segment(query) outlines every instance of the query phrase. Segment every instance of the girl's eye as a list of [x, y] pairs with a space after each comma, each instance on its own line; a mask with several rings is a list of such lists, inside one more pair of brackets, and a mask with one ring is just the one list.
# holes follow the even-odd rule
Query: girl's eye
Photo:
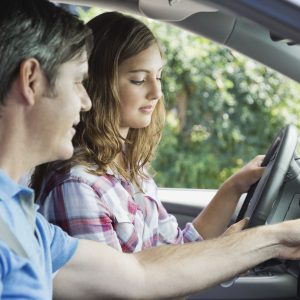
[[157, 80], [161, 82], [162, 80], [161, 76], [160, 78], [156, 78]]
[[138, 85], [140, 85], [144, 83], [146, 81], [144, 80], [139, 80], [141, 81], [137, 80], [131, 80], [131, 83]]

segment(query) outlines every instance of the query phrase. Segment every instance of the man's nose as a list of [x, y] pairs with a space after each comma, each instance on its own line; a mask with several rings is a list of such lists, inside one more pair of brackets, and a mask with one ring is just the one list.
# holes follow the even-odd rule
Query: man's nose
[[83, 96], [82, 94], [81, 99], [81, 111], [89, 111], [91, 109], [92, 105], [91, 99], [90, 98], [88, 94], [84, 88]]

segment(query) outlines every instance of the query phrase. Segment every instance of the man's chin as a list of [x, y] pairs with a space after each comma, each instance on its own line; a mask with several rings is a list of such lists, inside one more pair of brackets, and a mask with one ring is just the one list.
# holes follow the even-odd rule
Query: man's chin
[[67, 160], [71, 158], [73, 156], [74, 150], [73, 145], [71, 148], [70, 146], [67, 150], [66, 148], [65, 151], [59, 155], [59, 157], [55, 160]]
[[74, 152], [74, 148], [72, 146], [72, 150], [71, 150], [63, 156], [60, 160], [65, 160], [69, 159], [73, 156]]

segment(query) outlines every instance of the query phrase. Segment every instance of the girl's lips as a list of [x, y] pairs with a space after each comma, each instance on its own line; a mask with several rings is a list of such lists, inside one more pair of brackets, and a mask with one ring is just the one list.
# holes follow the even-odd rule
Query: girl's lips
[[141, 112], [151, 113], [153, 110], [153, 106], [149, 105], [150, 106], [145, 106], [140, 108], [139, 110], [143, 111]]

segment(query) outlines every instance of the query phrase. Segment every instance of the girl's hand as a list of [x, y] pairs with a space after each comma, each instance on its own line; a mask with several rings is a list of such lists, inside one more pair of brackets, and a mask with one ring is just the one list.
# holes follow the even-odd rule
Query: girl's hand
[[224, 185], [230, 186], [232, 188], [240, 195], [248, 191], [251, 185], [258, 181], [261, 177], [263, 173], [265, 167], [261, 167], [261, 164], [265, 156], [266, 155], [258, 155], [243, 167], [237, 172], [227, 179], [224, 183]]

